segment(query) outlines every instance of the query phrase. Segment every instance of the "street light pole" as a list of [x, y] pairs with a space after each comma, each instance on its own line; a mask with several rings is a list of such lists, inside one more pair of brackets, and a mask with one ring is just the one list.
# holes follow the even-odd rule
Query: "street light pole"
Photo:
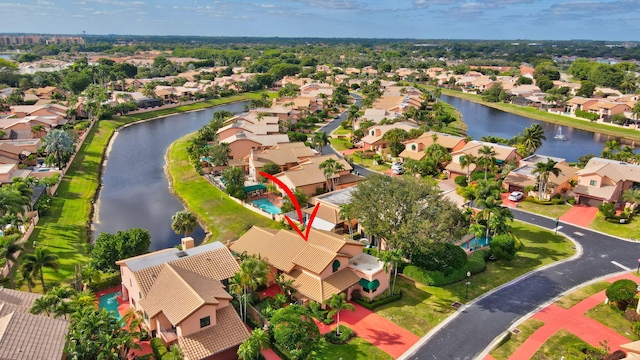
[[[471, 272], [469, 271], [468, 270], [467, 275], [468, 280], [466, 282], [466, 287], [465, 300], [469, 299], [468, 298], [468, 292], [470, 283], [469, 278], [470, 280]], [[640, 269], [640, 264], [639, 267]], [[640, 259], [639, 260], [640, 262]]]

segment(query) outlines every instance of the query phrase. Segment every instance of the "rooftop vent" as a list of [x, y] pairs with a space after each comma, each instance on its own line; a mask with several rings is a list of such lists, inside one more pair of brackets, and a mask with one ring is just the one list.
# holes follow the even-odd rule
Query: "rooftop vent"
[[180, 258], [188, 256], [188, 254], [184, 251], [179, 251], [181, 252], [177, 252], [176, 255], [176, 256]]

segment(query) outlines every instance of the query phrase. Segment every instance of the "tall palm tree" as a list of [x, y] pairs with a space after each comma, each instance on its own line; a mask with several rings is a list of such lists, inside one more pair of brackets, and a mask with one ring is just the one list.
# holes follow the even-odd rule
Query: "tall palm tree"
[[322, 148], [330, 143], [330, 139], [328, 135], [321, 131], [315, 132], [311, 139], [311, 142], [315, 148], [319, 153], [322, 153]]
[[175, 213], [172, 217], [172, 222], [171, 226], [175, 233], [178, 234], [183, 233], [185, 238], [189, 233], [191, 233], [194, 231], [197, 225], [197, 218], [194, 214], [187, 210], [182, 210]]
[[331, 298], [326, 301], [327, 305], [332, 308], [331, 309], [328, 314], [328, 316], [332, 317], [337, 314], [337, 322], [336, 333], [339, 337], [340, 333], [340, 311], [346, 310], [355, 311], [355, 306], [346, 301], [346, 293], [340, 293], [338, 294], [334, 294]]
[[229, 284], [228, 288], [230, 293], [238, 298], [240, 317], [244, 320], [243, 309], [243, 299], [244, 287], [242, 283], [242, 277], [240, 272], [237, 272], [233, 277], [229, 279]]
[[561, 169], [556, 167], [557, 162], [549, 158], [547, 162], [540, 162], [536, 163], [535, 169], [531, 172], [537, 175], [539, 199], [543, 200], [546, 193], [549, 179], [549, 176], [552, 174], [558, 177], [561, 173]]
[[44, 272], [44, 268], [49, 268], [57, 271], [59, 267], [58, 260], [58, 256], [54, 254], [48, 249], [41, 247], [37, 247], [33, 253], [29, 253], [24, 255], [23, 260], [23, 265], [31, 268], [34, 274], [38, 274], [43, 288], [43, 292], [46, 292], [46, 290], [43, 272]]
[[10, 214], [16, 214], [24, 212], [24, 206], [28, 204], [24, 196], [18, 191], [8, 186], [0, 187], [0, 216], [4, 216]]
[[352, 234], [352, 227], [351, 223], [353, 212], [352, 205], [349, 203], [345, 203], [340, 206], [339, 216], [341, 219], [345, 219], [347, 223], [349, 234], [350, 237]]
[[255, 343], [248, 339], [239, 345], [237, 352], [238, 358], [242, 360], [246, 360], [253, 359], [257, 357], [259, 353], [259, 351]]
[[100, 281], [102, 276], [100, 270], [96, 269], [93, 265], [89, 264], [86, 265], [82, 267], [81, 274], [82, 280], [88, 284], [90, 286], [91, 286], [93, 282], [98, 282]]
[[477, 215], [486, 222], [485, 238], [487, 239], [489, 238], [489, 234], [491, 219], [492, 214], [499, 214], [499, 211], [501, 200], [492, 196], [489, 196], [485, 198], [479, 198], [476, 202], [477, 206], [483, 208]]
[[322, 170], [324, 175], [327, 180], [329, 191], [335, 190], [337, 183], [338, 178], [334, 176], [339, 172], [344, 170], [344, 165], [332, 158], [328, 158], [328, 159], [319, 164], [319, 168]]
[[[238, 355], [243, 359], [247, 359], [253, 358], [258, 359], [259, 357], [260, 351], [269, 348], [270, 344], [270, 340], [269, 335], [265, 330], [259, 328], [252, 330], [249, 338], [244, 342], [251, 343], [247, 345], [246, 344], [242, 354], [249, 357], [244, 357], [240, 356], [240, 349]], [[252, 350], [247, 352], [243, 352], [246, 350]], [[250, 354], [253, 350], [254, 354]], [[246, 349], [247, 346], [250, 349]]]
[[379, 253], [379, 258], [383, 263], [383, 267], [386, 273], [390, 272], [389, 271], [389, 267], [392, 266], [394, 274], [391, 291], [391, 295], [394, 295], [395, 291], [395, 284], [397, 276], [398, 267], [398, 263], [404, 260], [402, 254], [399, 250], [388, 250]]
[[17, 242], [20, 238], [20, 234], [12, 234], [14, 235], [5, 236], [1, 238], [0, 248], [0, 252], [7, 263], [11, 263], [9, 271], [10, 282], [12, 288], [15, 288], [15, 269], [19, 262], [18, 254], [25, 251], [23, 245]]
[[484, 178], [486, 181], [489, 167], [495, 163], [495, 155], [497, 154], [492, 146], [484, 145], [478, 151], [479, 157], [483, 166], [485, 171], [484, 174]]
[[243, 287], [244, 287], [244, 319], [246, 322], [247, 310], [247, 296], [249, 289], [253, 290], [257, 289], [257, 287], [266, 283], [268, 278], [267, 279], [268, 266], [266, 262], [259, 258], [251, 256], [253, 257], [247, 257], [240, 265], [240, 275]]
[[35, 287], [35, 281], [34, 283], [33, 279], [35, 275], [33, 269], [33, 264], [25, 264], [24, 261], [21, 265], [20, 270], [21, 276], [20, 281], [25, 281], [27, 284], [29, 293], [30, 292], [32, 292], [34, 285]]
[[547, 139], [544, 134], [544, 130], [539, 123], [536, 123], [531, 126], [525, 129], [522, 134], [521, 137], [522, 144], [526, 151], [528, 155], [535, 153], [542, 145], [542, 141]]
[[467, 170], [467, 183], [470, 179], [470, 166], [476, 163], [477, 159], [476, 157], [470, 154], [464, 154], [460, 157], [459, 162], [460, 160], [460, 165], [463, 169], [466, 168]]

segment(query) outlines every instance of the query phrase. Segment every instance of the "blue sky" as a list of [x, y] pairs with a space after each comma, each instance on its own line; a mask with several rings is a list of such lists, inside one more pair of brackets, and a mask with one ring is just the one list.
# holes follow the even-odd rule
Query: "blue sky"
[[89, 34], [244, 36], [317, 37], [402, 38], [439, 39], [510, 39], [551, 40], [579, 39], [640, 41], [640, 0], [576, 0], [560, 1], [538, 0], [308, 0], [239, 0], [230, 1], [206, 0], [0, 0], [0, 33], [11, 32], [80, 34], [84, 31]]

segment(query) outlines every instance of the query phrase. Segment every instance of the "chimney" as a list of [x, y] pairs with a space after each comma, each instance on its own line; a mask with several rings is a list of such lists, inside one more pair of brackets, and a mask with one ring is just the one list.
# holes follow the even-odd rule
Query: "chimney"
[[251, 154], [251, 160], [257, 160], [257, 151], [253, 148], [252, 147]]
[[183, 251], [194, 247], [194, 239], [191, 237], [185, 237], [181, 239], [181, 243], [182, 249]]

